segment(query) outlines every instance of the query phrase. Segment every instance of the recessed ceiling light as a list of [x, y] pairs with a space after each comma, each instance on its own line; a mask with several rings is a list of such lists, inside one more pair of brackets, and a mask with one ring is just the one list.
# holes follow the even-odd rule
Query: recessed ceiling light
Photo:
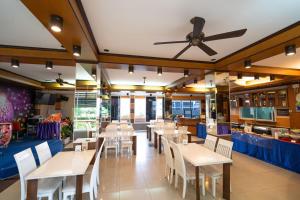
[[216, 59], [211, 59], [212, 62], [216, 61]]
[[128, 73], [131, 74], [135, 73], [134, 72], [134, 66], [133, 65], [129, 65], [128, 69]]
[[158, 67], [157, 70], [157, 72], [158, 76], [162, 76], [162, 67]]
[[17, 59], [11, 59], [11, 67], [16, 68], [20, 67], [19, 66], [19, 60]]
[[73, 55], [77, 57], [79, 57], [81, 54], [81, 47], [78, 45], [73, 45]]
[[47, 61], [46, 64], [46, 66], [45, 66], [47, 70], [52, 70], [53, 68], [53, 63], [51, 61]]
[[189, 70], [188, 69], [184, 69], [184, 77], [188, 77], [189, 75]]
[[63, 27], [63, 18], [57, 15], [51, 15], [50, 27], [52, 31], [57, 32], [61, 32]]
[[245, 60], [244, 65], [245, 68], [248, 69], [252, 67], [252, 65], [251, 60]]
[[287, 56], [291, 56], [296, 54], [296, 46], [294, 45], [289, 45], [285, 47], [285, 53]]

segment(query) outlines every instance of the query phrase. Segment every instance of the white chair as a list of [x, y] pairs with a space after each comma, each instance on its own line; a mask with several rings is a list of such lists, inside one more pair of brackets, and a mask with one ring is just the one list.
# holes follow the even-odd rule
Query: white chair
[[214, 136], [210, 135], [207, 135], [203, 146], [212, 151], [215, 151], [215, 148], [217, 141], [218, 138]]
[[[175, 178], [175, 188], [177, 188], [178, 184], [178, 176], [181, 176], [183, 179], [183, 191], [182, 198], [185, 198], [186, 191], [187, 185], [187, 181], [191, 180], [195, 180], [195, 172], [194, 168], [190, 167], [186, 168], [186, 166], [183, 157], [179, 148], [174, 142], [171, 142], [169, 143], [173, 151], [174, 157]], [[199, 178], [201, 182], [202, 190], [203, 195], [205, 195], [205, 177], [204, 173], [200, 172], [199, 174]]]
[[111, 137], [107, 138], [104, 145], [105, 153], [105, 157], [107, 160], [107, 153], [108, 149], [115, 149], [115, 155], [116, 159], [118, 157], [119, 145], [118, 137]]
[[[26, 200], [27, 185], [26, 176], [28, 175], [37, 168], [36, 164], [31, 148], [22, 151], [14, 155], [14, 158], [17, 164], [17, 167], [19, 172], [21, 188], [21, 200]], [[37, 194], [38, 199], [45, 197], [49, 198], [48, 199], [48, 200], [52, 200], [54, 194], [57, 189], [59, 189], [59, 199], [61, 199], [61, 194], [62, 178], [48, 178], [46, 179], [39, 179], [38, 181]]]
[[48, 141], [44, 142], [36, 146], [35, 147], [39, 160], [40, 165], [41, 165], [52, 157], [52, 156], [48, 143], [46, 142]]
[[178, 133], [181, 134], [187, 134], [188, 128], [187, 126], [179, 126], [178, 129]]
[[150, 125], [154, 125], [156, 122], [156, 120], [150, 120]]
[[[89, 199], [92, 200], [96, 199], [97, 197], [97, 183], [96, 185], [97, 179], [97, 170], [99, 170], [99, 164], [100, 156], [101, 152], [99, 151], [95, 160], [95, 162], [92, 168], [92, 170], [91, 174], [85, 174], [83, 178], [82, 194], [83, 193], [89, 193]], [[62, 188], [63, 198], [65, 200], [67, 200], [69, 196], [70, 196], [72, 200], [76, 192], [76, 177], [72, 176], [71, 177], [67, 177], [66, 181], [64, 183], [63, 190]]]
[[112, 124], [119, 124], [119, 120], [112, 120]]
[[[222, 177], [223, 174], [222, 165], [217, 165], [219, 166], [211, 166], [205, 167], [205, 174], [211, 177], [212, 183], [212, 194], [214, 198], [216, 195], [216, 184], [218, 179]], [[216, 153], [218, 153], [228, 158], [231, 158], [233, 143], [233, 142], [227, 140], [221, 139], [219, 139], [216, 150]], [[231, 186], [230, 187], [231, 189]]]
[[128, 124], [128, 120], [120, 120], [120, 124]]
[[115, 132], [118, 130], [118, 125], [116, 124], [110, 124], [106, 126], [105, 131], [108, 132], [108, 131]]
[[165, 175], [166, 175], [168, 179], [170, 184], [172, 184], [174, 168], [174, 160], [172, 156], [172, 152], [171, 151], [170, 146], [167, 139], [164, 137], [162, 137], [162, 141], [163, 147], [165, 158], [166, 166], [165, 171]]
[[155, 139], [154, 138], [154, 132], [159, 130], [163, 130], [164, 124], [163, 122], [155, 122], [154, 126], [155, 127], [151, 129], [151, 139], [152, 137], [151, 143], [154, 143]]

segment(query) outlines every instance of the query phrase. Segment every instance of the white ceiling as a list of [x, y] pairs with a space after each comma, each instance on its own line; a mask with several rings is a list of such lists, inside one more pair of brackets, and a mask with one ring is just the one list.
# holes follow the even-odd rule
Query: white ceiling
[[195, 46], [190, 49], [179, 59], [185, 59], [209, 61], [213, 58], [219, 59], [290, 25], [300, 20], [300, 14], [299, 10], [300, 4], [300, 0], [229, 0], [225, 1], [213, 0], [163, 0], [154, 0], [150, 1], [146, 0], [82, 0], [83, 5], [92, 28], [96, 40], [101, 52], [106, 48], [112, 53], [136, 55], [160, 57], [171, 58], [184, 48], [186, 44], [177, 44], [154, 46], [154, 42], [162, 41], [183, 40], [188, 33], [192, 31], [192, 25], [189, 21], [192, 17], [197, 16], [205, 18], [206, 22], [204, 29], [205, 35], [211, 35], [243, 28], [249, 29], [243, 37], [216, 41], [206, 43], [219, 53], [215, 56], [209, 57]]
[[296, 48], [297, 52], [299, 52], [292, 56], [286, 56], [285, 53], [280, 54], [254, 63], [254, 65], [259, 65], [263, 66], [276, 67], [289, 68], [296, 69], [300, 69], [300, 48], [298, 48], [297, 50]]
[[52, 70], [46, 70], [45, 65], [33, 64], [25, 64], [21, 63], [19, 68], [15, 68], [11, 67], [10, 63], [8, 63], [0, 62], [0, 69], [3, 69], [32, 79], [43, 82], [50, 82], [48, 81], [54, 82], [60, 72], [62, 74], [61, 78], [65, 81], [75, 84], [75, 67], [73, 66], [54, 66]]
[[62, 49], [61, 45], [51, 34], [29, 10], [24, 6], [20, 0], [0, 0], [0, 45], [10, 45], [19, 46], [34, 47], [47, 48]]
[[[128, 74], [128, 70], [118, 69], [105, 69], [107, 73], [109, 80], [111, 84], [124, 85], [136, 85], [157, 86], [164, 86], [168, 85], [177, 80], [183, 77], [183, 73], [163, 72], [162, 76], [157, 76], [157, 72], [149, 71], [141, 71], [135, 70], [133, 74]], [[143, 83], [143, 77], [146, 77], [146, 84]]]

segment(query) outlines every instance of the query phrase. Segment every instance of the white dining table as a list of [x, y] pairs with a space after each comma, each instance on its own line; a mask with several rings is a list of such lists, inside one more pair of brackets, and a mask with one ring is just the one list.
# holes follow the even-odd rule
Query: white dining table
[[123, 139], [121, 138], [126, 138], [130, 137], [133, 143], [132, 144], [133, 155], [136, 155], [137, 151], [137, 134], [134, 132], [130, 130], [128, 131], [119, 131], [115, 132], [107, 131], [103, 132], [98, 136], [100, 140], [99, 142], [99, 146], [101, 146], [105, 138], [118, 138]]
[[158, 130], [154, 131], [154, 148], [157, 148], [158, 147], [159, 154], [163, 153], [162, 152], [161, 146], [162, 144], [161, 137], [164, 135], [187, 135], [188, 137], [188, 143], [192, 142], [191, 141], [191, 132], [188, 131], [184, 133], [179, 133], [179, 131], [175, 129], [172, 131], [165, 132], [164, 129], [160, 129], [162, 130]]
[[230, 166], [233, 161], [231, 159], [221, 155], [206, 148], [201, 145], [194, 143], [189, 143], [185, 145], [183, 144], [178, 144], [179, 147], [184, 159], [195, 167], [196, 187], [196, 200], [200, 200], [199, 174], [199, 168], [205, 166], [214, 165], [218, 165], [222, 164], [223, 166], [223, 198], [227, 200], [230, 200]]
[[37, 195], [38, 179], [53, 178], [59, 177], [76, 176], [76, 200], [82, 200], [82, 194], [83, 176], [86, 172], [93, 159], [95, 154], [95, 150], [87, 150], [79, 152], [72, 151], [60, 152], [47, 161], [32, 172], [26, 177], [27, 185], [27, 199], [32, 200], [37, 200]]

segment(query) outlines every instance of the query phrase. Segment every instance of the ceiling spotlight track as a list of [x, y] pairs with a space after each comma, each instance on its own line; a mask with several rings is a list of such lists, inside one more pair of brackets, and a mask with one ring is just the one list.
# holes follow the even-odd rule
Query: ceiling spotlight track
[[252, 67], [252, 65], [251, 60], [245, 60], [244, 65], [245, 68], [248, 69]]
[[285, 52], [286, 56], [291, 56], [296, 54], [296, 46], [294, 45], [289, 45], [285, 47]]
[[81, 54], [81, 46], [77, 45], [73, 45], [73, 55], [77, 57], [79, 57]]
[[154, 45], [169, 44], [184, 43], [188, 43], [188, 45], [172, 58], [176, 59], [180, 56], [192, 46], [196, 46], [206, 53], [207, 55], [212, 56], [217, 54], [218, 53], [202, 42], [204, 42], [218, 40], [232, 38], [239, 37], [243, 35], [244, 35], [247, 30], [248, 29], [242, 29], [223, 33], [209, 36], [205, 36], [203, 30], [205, 23], [205, 19], [200, 17], [195, 17], [190, 20], [190, 21], [193, 25], [193, 31], [189, 33], [186, 37], [186, 40], [178, 41], [159, 42], [155, 42]]
[[11, 67], [16, 68], [18, 68], [20, 64], [19, 65], [19, 60], [17, 59], [11, 59]]
[[52, 70], [53, 69], [53, 65], [52, 61], [46, 61], [46, 66], [45, 66], [47, 70]]
[[158, 76], [162, 76], [162, 67], [158, 67], [157, 70], [157, 72]]
[[134, 72], [134, 66], [133, 65], [129, 65], [128, 68], [128, 72], [129, 74], [133, 74]]
[[188, 69], [184, 69], [184, 77], [188, 77], [189, 75], [189, 70]]

